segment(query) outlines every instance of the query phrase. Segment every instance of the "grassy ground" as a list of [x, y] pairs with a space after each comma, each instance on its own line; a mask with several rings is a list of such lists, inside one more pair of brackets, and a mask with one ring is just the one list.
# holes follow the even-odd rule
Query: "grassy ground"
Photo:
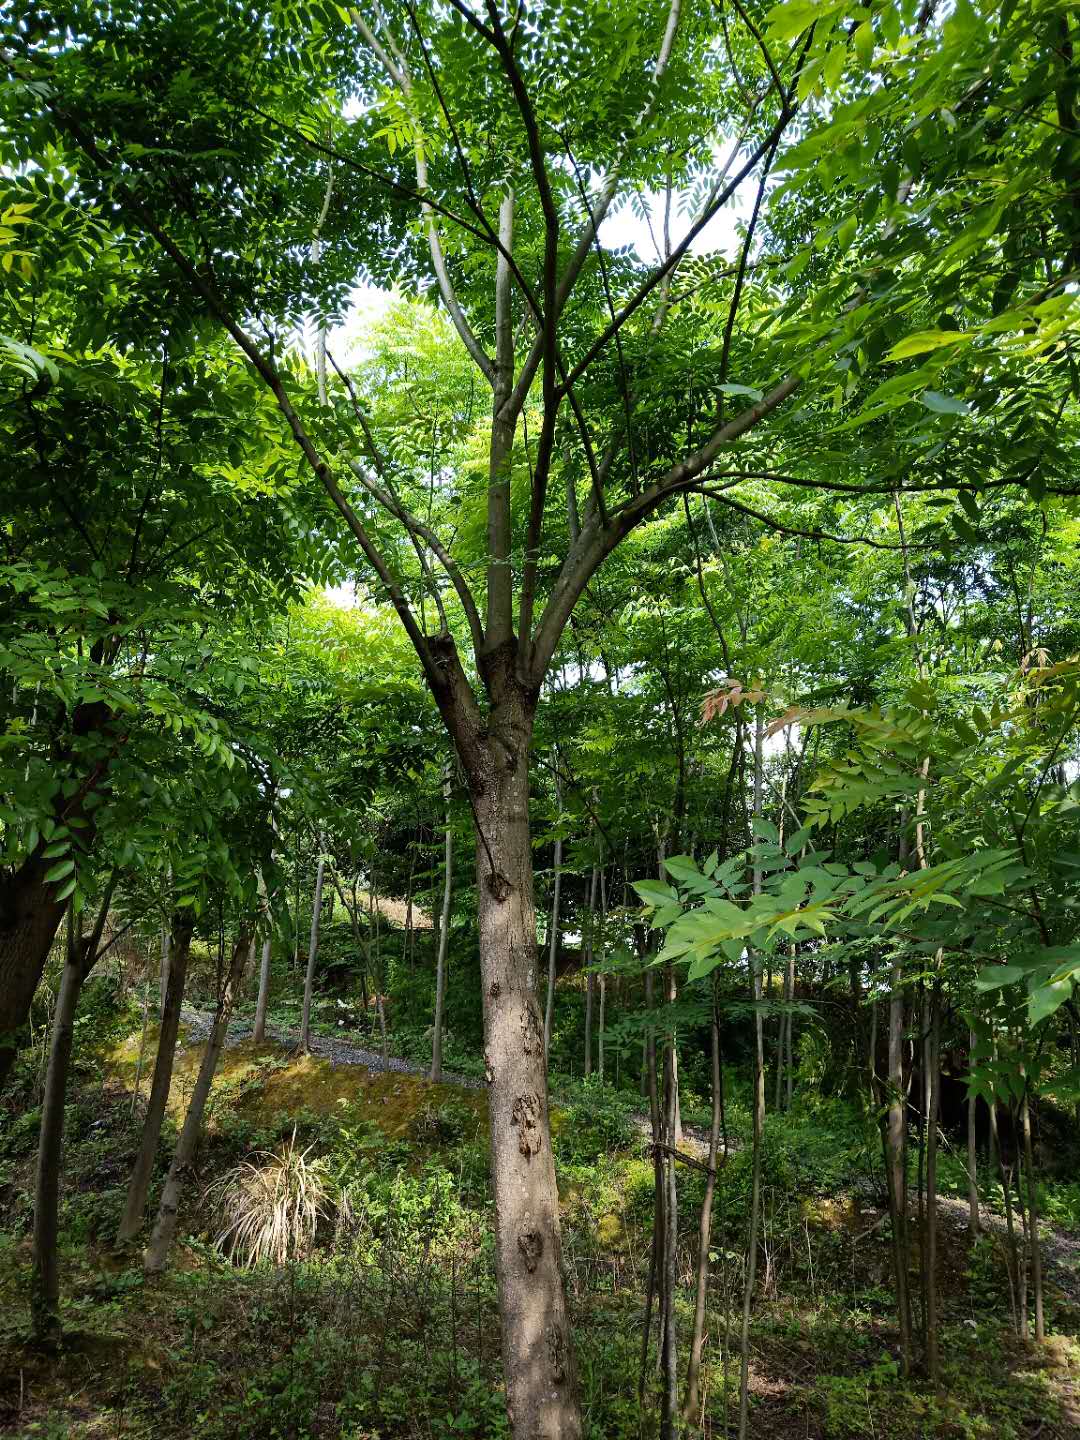
[[[103, 1070], [87, 1056], [69, 1109], [63, 1264], [65, 1347], [59, 1356], [43, 1356], [26, 1345], [29, 1200], [36, 1123], [33, 1111], [7, 1114], [0, 1139], [3, 1236], [0, 1245], [0, 1432], [28, 1436], [236, 1439], [504, 1436], [482, 1095], [403, 1075], [374, 1075], [246, 1042], [225, 1052], [171, 1270], [161, 1281], [144, 1282], [136, 1254], [116, 1254], [110, 1246], [138, 1133], [131, 1094], [140, 1043], [137, 1034], [112, 1047]], [[769, 1120], [765, 1169], [762, 1264], [752, 1330], [752, 1433], [756, 1436], [987, 1440], [1080, 1436], [1080, 1353], [1073, 1340], [1078, 1316], [1067, 1231], [1057, 1231], [1048, 1285], [1052, 1339], [1037, 1352], [1009, 1335], [1006, 1281], [995, 1238], [970, 1244], [961, 1205], [945, 1202], [942, 1219], [943, 1379], [938, 1393], [897, 1373], [887, 1229], [876, 1201], [875, 1153], [860, 1120], [848, 1106], [832, 1101]], [[564, 1214], [565, 1248], [590, 1440], [656, 1434], [654, 1355], [646, 1364], [644, 1409], [638, 1399], [643, 1304], [653, 1175], [634, 1118], [635, 1099], [568, 1084], [560, 1095], [555, 1141]], [[222, 1256], [212, 1242], [220, 1226], [206, 1188], [239, 1162], [280, 1146], [293, 1134], [350, 1198], [347, 1214], [327, 1212], [310, 1253], [283, 1266], [246, 1269]], [[725, 1165], [717, 1202], [704, 1412], [705, 1433], [727, 1435], [736, 1415], [738, 1364], [733, 1345], [741, 1287], [749, 1154], [740, 1146]], [[700, 1177], [688, 1168], [680, 1174], [680, 1338], [685, 1346]], [[202, 1046], [188, 1043], [178, 1061], [169, 1110], [174, 1125], [191, 1088]], [[728, 1114], [734, 1140], [747, 1129], [736, 1083]], [[1069, 1187], [1062, 1187], [1047, 1208], [1070, 1219]], [[153, 1052], [153, 1035], [142, 1065], [143, 1091]]]

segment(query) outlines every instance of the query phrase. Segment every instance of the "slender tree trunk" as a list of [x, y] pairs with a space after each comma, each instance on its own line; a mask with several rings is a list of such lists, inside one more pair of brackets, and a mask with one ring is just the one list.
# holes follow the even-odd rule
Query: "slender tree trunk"
[[[789, 1011], [785, 1025], [786, 1048], [785, 1107], [789, 1112], [792, 1106], [793, 1098], [794, 1074], [793, 1045], [793, 1013]], [[789, 1004], [794, 1004], [796, 983], [795, 954], [795, 947], [793, 943], [789, 949], [787, 976], [787, 992]]]
[[491, 1163], [504, 1371], [512, 1433], [519, 1440], [580, 1440], [581, 1425], [571, 1328], [562, 1270], [558, 1194], [551, 1146], [542, 1020], [537, 995], [536, 938], [529, 818], [528, 758], [534, 710], [511, 678], [502, 675], [488, 725], [492, 739], [471, 745], [468, 769], [477, 829], [477, 881], [486, 1068], [490, 1111]]
[[299, 1043], [301, 1049], [307, 1052], [310, 1048], [310, 1018], [316, 961], [318, 948], [325, 866], [325, 859], [320, 855], [317, 866], [310, 934], [309, 951], [305, 980]]
[[888, 1108], [885, 1131], [886, 1149], [886, 1165], [893, 1235], [894, 1268], [902, 1369], [905, 1376], [910, 1375], [912, 1366], [912, 1323], [908, 1263], [908, 1226], [906, 1142], [907, 1130], [905, 1113], [906, 1097], [903, 1068], [904, 1006], [903, 968], [901, 954], [895, 953], [891, 963], [888, 1041]]
[[[1030, 1266], [1030, 1242], [1027, 1210], [1024, 1198], [1024, 1171], [1019, 1152], [1016, 1157], [1014, 1173], [1015, 1177], [1016, 1203], [1020, 1218], [1022, 1243], [1019, 1247], [1017, 1259], [1018, 1269], [1019, 1333], [1022, 1339], [1028, 1339], [1029, 1327], [1028, 1279]], [[1013, 1133], [1016, 1134], [1020, 1124], [1018, 1110], [1010, 1108]]]
[[[761, 958], [755, 950], [748, 947], [748, 956], [751, 972], [751, 993], [755, 1003], [754, 1024], [755, 1057], [751, 1195], [746, 1267], [740, 1337], [740, 1381], [739, 1440], [747, 1440], [749, 1421], [749, 1330], [755, 1283], [761, 1195], [761, 1156], [765, 1115], [765, 1078], [763, 1024], [761, 1011], [762, 987]], [[762, 809], [764, 717], [759, 705], [755, 721], [755, 738], [753, 792], [753, 814], [759, 819]], [[755, 862], [752, 877], [753, 894], [760, 894], [762, 886], [762, 868]]]
[[384, 1069], [388, 1064], [389, 1055], [388, 1034], [385, 1001], [386, 997], [380, 987], [376, 1000], [377, 1015], [380, 1028], [381, 1053]]
[[1028, 1236], [1034, 1317], [1034, 1337], [1037, 1344], [1045, 1341], [1045, 1328], [1041, 1249], [1039, 1235], [1039, 1215], [1027, 1081], [1025, 1075], [1025, 1085], [1022, 1097], [1020, 1114], [1028, 1195]]
[[159, 992], [159, 1020], [164, 1016], [170, 966], [170, 928], [163, 923], [160, 932], [160, 969]]
[[131, 1107], [131, 1115], [133, 1119], [141, 1091], [141, 1084], [149, 1025], [150, 970], [148, 963], [146, 977], [144, 983], [144, 998], [139, 1049], [133, 1085]]
[[191, 1170], [206, 1104], [225, 1039], [234, 1004], [241, 985], [244, 965], [250, 943], [250, 929], [242, 927], [234, 945], [229, 971], [218, 999], [214, 1021], [165, 1184], [154, 1228], [144, 1256], [144, 1269], [148, 1275], [161, 1273], [164, 1269], [177, 1226], [179, 1204]]
[[[563, 843], [561, 835], [556, 838], [554, 852], [554, 872], [551, 923], [548, 947], [548, 968], [544, 1026], [545, 1056], [550, 1057], [559, 933], [559, 921]], [[562, 801], [560, 780], [556, 774], [556, 800], [561, 817]]]
[[708, 1161], [709, 1170], [700, 1211], [695, 1306], [687, 1376], [687, 1385], [683, 1414], [687, 1424], [696, 1426], [701, 1405], [700, 1377], [704, 1340], [706, 1301], [710, 1268], [709, 1254], [711, 1239], [712, 1213], [716, 1182], [721, 1124], [721, 1103], [722, 1089], [719, 1020], [714, 993], [711, 1029], [711, 1057], [712, 1105]]
[[[665, 1203], [661, 1147], [663, 1140], [659, 1096], [655, 1027], [650, 1023], [645, 1036], [646, 1091], [648, 1095], [654, 1178], [654, 1208], [650, 1260], [644, 1316], [639, 1381], [639, 1403], [644, 1407], [645, 1388], [653, 1299], [658, 1289], [660, 1294], [659, 1318], [662, 1352], [664, 1258], [662, 1237], [665, 1232], [663, 1222]], [[653, 1007], [653, 977], [650, 969], [645, 973], [645, 1004], [650, 1017]]]
[[272, 937], [268, 934], [264, 939], [261, 953], [258, 991], [252, 1038], [255, 1043], [260, 1044], [265, 1041], [266, 1025], [270, 985], [272, 944]]
[[[598, 976], [599, 1006], [597, 1040], [598, 1076], [600, 1083], [604, 1083], [605, 1064], [606, 994], [606, 977], [602, 971]], [[605, 875], [601, 867], [600, 878], [600, 918], [599, 941], [599, 963], [602, 967], [605, 959], [604, 940], [606, 925], [606, 912], [607, 908]]]
[[[980, 1234], [980, 1222], [977, 1153], [977, 1097], [972, 1089], [967, 1098], [967, 1169], [968, 1191], [969, 1230], [973, 1239]], [[974, 1030], [969, 1030], [969, 1080], [973, 1066], [973, 1057], [976, 1044], [976, 1036]]]
[[598, 886], [598, 866], [594, 863], [591, 874], [585, 945], [586, 985], [584, 1049], [584, 1059], [583, 1074], [587, 1077], [592, 1073], [592, 1050], [593, 1006], [595, 987], [595, 978], [592, 972], [594, 956], [594, 933]]
[[73, 1040], [74, 1020], [85, 977], [81, 942], [72, 937], [69, 944], [54, 1012], [51, 1043], [43, 1097], [36, 1172], [31, 1293], [32, 1334], [36, 1343], [53, 1349], [60, 1341], [58, 1252], [60, 1175], [65, 1104]]
[[677, 1081], [674, 1064], [674, 1037], [670, 1035], [665, 1046], [664, 1080], [665, 1102], [663, 1172], [665, 1199], [663, 1215], [664, 1260], [662, 1378], [661, 1440], [676, 1440], [678, 1425], [678, 1364], [675, 1316], [675, 1298], [678, 1279], [677, 1260], [677, 1233], [678, 1225], [676, 1161], [672, 1151], [675, 1146]]
[[64, 1117], [76, 1011], [84, 982], [101, 953], [101, 942], [119, 872], [115, 869], [105, 888], [98, 917], [91, 935], [85, 938], [76, 929], [73, 916], [69, 914], [65, 962], [55, 1009], [42, 1106], [36, 1171], [31, 1292], [31, 1329], [37, 1343], [53, 1348], [60, 1338], [58, 1250], [60, 1181]]
[[452, 889], [452, 866], [453, 854], [450, 806], [451, 788], [449, 776], [446, 776], [443, 789], [445, 810], [444, 857], [444, 886], [436, 969], [435, 1010], [432, 1043], [432, 1059], [430, 1075], [432, 1082], [440, 1082], [442, 1071], [442, 1033]]
[[1020, 1273], [1019, 1259], [1011, 1195], [1011, 1176], [1004, 1162], [1001, 1150], [998, 1123], [998, 1106], [996, 1097], [992, 1097], [989, 1103], [990, 1148], [993, 1156], [993, 1163], [998, 1172], [1001, 1184], [1006, 1218], [1006, 1262], [1010, 1294], [1010, 1308], [1013, 1328], [1018, 1337], [1022, 1336], [1019, 1287]]
[[938, 1115], [940, 1102], [940, 990], [936, 981], [930, 999], [929, 1034], [926, 1054], [929, 1062], [927, 1117], [926, 1192], [926, 1349], [928, 1380], [936, 1387], [940, 1380], [938, 1317], [937, 1260], [938, 1221], [937, 1204]]
[[172, 921], [169, 950], [170, 964], [154, 1069], [139, 1148], [129, 1182], [124, 1211], [117, 1231], [117, 1245], [124, 1245], [134, 1239], [142, 1225], [167, 1102], [170, 1091], [193, 928], [191, 920], [178, 913]]

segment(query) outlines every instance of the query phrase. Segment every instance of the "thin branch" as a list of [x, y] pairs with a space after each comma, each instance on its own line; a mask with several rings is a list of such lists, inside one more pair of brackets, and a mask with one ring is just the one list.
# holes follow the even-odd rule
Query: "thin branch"
[[[695, 490], [724, 505], [764, 524], [770, 529], [779, 533], [808, 539], [821, 540], [844, 545], [864, 545], [877, 550], [897, 552], [904, 550], [905, 546], [873, 540], [865, 536], [849, 537], [814, 529], [809, 530], [791, 527], [766, 514], [733, 499], [730, 495], [721, 493], [707, 486], [693, 486]], [[935, 542], [928, 542], [907, 548], [936, 549]]]
[[614, 319], [587, 349], [569, 374], [568, 383], [576, 381], [640, 307], [652, 292], [675, 267], [687, 252], [695, 239], [714, 217], [780, 137], [795, 112], [785, 105], [780, 118], [770, 133], [689, 229], [687, 234], [666, 259], [639, 288]]
[[432, 528], [419, 519], [406, 508], [392, 487], [385, 461], [374, 439], [350, 378], [344, 373], [330, 353], [330, 363], [347, 389], [354, 412], [361, 426], [373, 462], [379, 474], [386, 478], [389, 490], [385, 491], [362, 472], [355, 462], [350, 462], [350, 469], [375, 499], [407, 528], [413, 536], [424, 540], [445, 570], [458, 596], [468, 621], [474, 645], [483, 646], [483, 634], [479, 613], [470, 589], [461, 571]]
[[[494, 367], [468, 323], [450, 279], [431, 203], [426, 197], [428, 189], [428, 171], [423, 139], [414, 143], [416, 177], [432, 263], [442, 300], [458, 333], [468, 352], [489, 383], [494, 384]], [[398, 50], [394, 59], [358, 11], [352, 11], [353, 22], [401, 92], [406, 102], [411, 108], [415, 107], [412, 78], [404, 57]]]

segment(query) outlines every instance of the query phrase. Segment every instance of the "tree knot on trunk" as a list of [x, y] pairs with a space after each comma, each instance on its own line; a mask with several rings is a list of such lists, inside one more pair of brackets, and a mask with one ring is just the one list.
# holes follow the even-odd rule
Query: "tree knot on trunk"
[[527, 999], [522, 1008], [520, 1017], [523, 1055], [527, 1056], [543, 1054], [544, 1045], [544, 1032], [538, 1009], [531, 999]]
[[542, 1142], [540, 1127], [542, 1108], [540, 1097], [534, 1093], [528, 1093], [515, 1099], [512, 1115], [512, 1124], [518, 1128], [518, 1143], [520, 1153], [529, 1158], [540, 1150]]
[[504, 902], [510, 895], [513, 887], [507, 877], [500, 872], [492, 869], [487, 875], [486, 880], [488, 889], [497, 901]]
[[566, 1377], [566, 1345], [565, 1338], [556, 1323], [552, 1322], [547, 1328], [547, 1342], [553, 1380], [557, 1383], [563, 1382]]
[[484, 1060], [484, 1071], [485, 1083], [489, 1085], [494, 1081], [494, 1069], [489, 1054], [485, 1051]]
[[518, 1235], [517, 1244], [522, 1256], [526, 1270], [531, 1274], [535, 1272], [540, 1259], [543, 1253], [543, 1239], [541, 1233], [535, 1229], [524, 1229]]

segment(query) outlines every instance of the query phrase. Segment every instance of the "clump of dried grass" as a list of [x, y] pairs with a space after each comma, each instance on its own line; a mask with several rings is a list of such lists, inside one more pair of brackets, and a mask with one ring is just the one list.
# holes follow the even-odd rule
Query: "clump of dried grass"
[[328, 1220], [335, 1210], [335, 1188], [324, 1160], [310, 1157], [312, 1146], [301, 1150], [294, 1134], [279, 1152], [264, 1151], [230, 1169], [209, 1187], [207, 1198], [218, 1216], [221, 1227], [214, 1244], [250, 1268], [265, 1260], [280, 1265], [309, 1254], [321, 1222]]

